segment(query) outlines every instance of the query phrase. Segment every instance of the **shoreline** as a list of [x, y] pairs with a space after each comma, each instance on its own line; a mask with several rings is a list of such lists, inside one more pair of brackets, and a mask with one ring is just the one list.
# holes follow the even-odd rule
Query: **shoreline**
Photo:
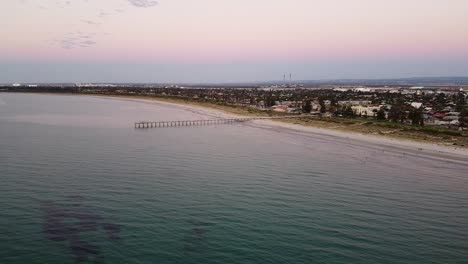
[[[381, 149], [394, 150], [398, 152], [411, 153], [419, 156], [423, 156], [430, 158], [435, 156], [439, 159], [445, 159], [452, 162], [460, 162], [464, 164], [468, 164], [468, 150], [464, 148], [440, 145], [432, 143], [420, 142], [409, 139], [393, 138], [383, 136], [363, 134], [349, 131], [349, 132], [319, 127], [309, 126], [274, 120], [255, 120], [249, 121], [246, 125], [256, 128], [282, 133], [295, 134], [299, 136], [304, 136], [319, 135], [327, 137], [333, 140], [348, 144], [363, 145], [370, 147]], [[186, 105], [181, 102], [172, 102], [176, 100], [167, 100], [156, 98], [145, 98], [118, 96], [84, 95], [93, 97], [112, 100], [113, 99], [143, 103], [156, 104], [173, 107], [184, 110], [216, 118], [250, 117], [246, 115], [235, 114], [206, 106], [189, 102]]]
[[[374, 135], [321, 127], [316, 127], [312, 125], [304, 125], [281, 121], [273, 120], [255, 120], [248, 123], [244, 124], [259, 129], [266, 129], [273, 132], [294, 134], [300, 136], [310, 136], [319, 135], [334, 141], [347, 144], [353, 144], [357, 146], [361, 146], [365, 145], [371, 148], [376, 148], [383, 151], [388, 151], [393, 150], [399, 153], [408, 153], [422, 157], [442, 159], [453, 162], [468, 164], [468, 149], [460, 147], [450, 146], [402, 138], [396, 138], [380, 135]], [[172, 99], [150, 98], [131, 96], [98, 95], [88, 94], [68, 94], [46, 93], [27, 93], [38, 95], [42, 94], [46, 95], [81, 96], [91, 97], [109, 100], [119, 100], [142, 103], [162, 105], [167, 107], [171, 107], [214, 118], [224, 118], [251, 117], [254, 115], [243, 115], [238, 113], [234, 113], [224, 110], [226, 107], [214, 105], [211, 107], [207, 104]]]

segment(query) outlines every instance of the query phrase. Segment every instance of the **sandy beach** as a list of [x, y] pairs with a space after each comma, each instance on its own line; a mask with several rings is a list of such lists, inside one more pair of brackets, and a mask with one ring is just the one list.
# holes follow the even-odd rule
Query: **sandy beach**
[[[303, 137], [318, 137], [341, 144], [349, 144], [361, 147], [364, 146], [371, 149], [381, 151], [393, 152], [406, 155], [413, 155], [429, 159], [445, 160], [449, 162], [468, 164], [468, 149], [432, 144], [401, 139], [396, 139], [375, 135], [369, 135], [350, 132], [346, 132], [330, 129], [299, 125], [272, 120], [254, 120], [243, 124], [245, 125], [280, 133], [285, 133], [292, 134]], [[96, 96], [94, 97], [115, 100], [124, 100], [155, 105], [162, 105], [166, 107], [171, 107], [199, 114], [204, 116], [208, 119], [223, 118], [237, 118], [246, 116], [228, 113], [220, 110], [196, 105], [159, 101], [155, 99], [127, 98], [122, 98], [110, 96]]]
[[[374, 135], [364, 134], [348, 131], [342, 131], [333, 129], [310, 126], [299, 125], [275, 120], [254, 120], [242, 124], [244, 125], [267, 130], [271, 132], [292, 134], [303, 137], [319, 138], [342, 144], [354, 145], [357, 147], [364, 147], [379, 151], [392, 152], [407, 155], [414, 155], [430, 159], [446, 160], [448, 162], [462, 163], [468, 165], [468, 149], [454, 146], [447, 146], [438, 144], [421, 142], [402, 138], [392, 138], [380, 135]], [[72, 96], [87, 96], [109, 100], [121, 100], [161, 106], [179, 109], [200, 115], [207, 119], [253, 117], [243, 115], [230, 113], [222, 110], [189, 103], [185, 104], [181, 102], [169, 102], [153, 98], [149, 99], [118, 96], [77, 94], [71, 95], [51, 93], [46, 93], [49, 95]], [[164, 121], [162, 120], [150, 120], [153, 121]]]

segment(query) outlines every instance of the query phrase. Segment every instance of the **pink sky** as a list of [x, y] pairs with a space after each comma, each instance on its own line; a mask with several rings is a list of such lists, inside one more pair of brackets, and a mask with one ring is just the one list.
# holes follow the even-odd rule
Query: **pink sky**
[[430, 59], [458, 60], [462, 58], [468, 59], [468, 0], [458, 0], [268, 0], [161, 0], [157, 2], [148, 0], [92, 0], [6, 0], [0, 2], [0, 15], [2, 19], [0, 59], [4, 63], [55, 63], [193, 63], [197, 64], [218, 63], [266, 63], [306, 63], [317, 61], [346, 59], [387, 60], [400, 59], [404, 61]]

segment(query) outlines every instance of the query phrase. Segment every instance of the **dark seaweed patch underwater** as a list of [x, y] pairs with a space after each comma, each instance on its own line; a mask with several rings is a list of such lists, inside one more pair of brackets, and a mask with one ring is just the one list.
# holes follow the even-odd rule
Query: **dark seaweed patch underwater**
[[110, 222], [103, 217], [95, 210], [83, 204], [83, 197], [75, 195], [68, 197], [61, 202], [49, 201], [44, 202], [41, 207], [45, 216], [43, 226], [43, 233], [46, 238], [52, 241], [61, 242], [69, 248], [70, 252], [75, 259], [76, 263], [92, 261], [94, 263], [104, 263], [101, 247], [85, 239], [93, 236], [107, 239], [113, 241], [120, 239], [121, 226], [115, 223]]
[[468, 263], [468, 190], [467, 165], [430, 155], [418, 154], [401, 149], [333, 137], [329, 135], [302, 133], [255, 124], [247, 125], [189, 128], [144, 131], [132, 129], [133, 122], [144, 119], [151, 120], [204, 119], [208, 116], [169, 106], [91, 97], [3, 93], [1, 97], [7, 103], [0, 108], [0, 264], [74, 264], [104, 263], [108, 264], [199, 263], [203, 264], [236, 263], [270, 264], [275, 263], [313, 264], [372, 263], [379, 264]]
[[192, 254], [201, 253], [206, 249], [207, 245], [206, 246], [207, 240], [207, 224], [197, 221], [190, 221], [193, 226], [191, 229], [184, 238], [183, 241], [183, 248], [184, 254]]

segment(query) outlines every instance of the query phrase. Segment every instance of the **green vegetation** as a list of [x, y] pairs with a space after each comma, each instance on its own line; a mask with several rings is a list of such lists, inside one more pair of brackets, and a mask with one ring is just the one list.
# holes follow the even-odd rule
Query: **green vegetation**
[[[302, 125], [327, 128], [373, 135], [380, 135], [405, 139], [420, 140], [440, 144], [455, 144], [459, 146], [468, 146], [467, 136], [465, 131], [468, 126], [468, 110], [466, 104], [466, 93], [462, 90], [458, 91], [450, 90], [444, 91], [404, 89], [361, 91], [337, 89], [265, 89], [255, 88], [245, 89], [229, 88], [163, 87], [145, 87], [141, 86], [119, 87], [53, 87], [45, 86], [32, 89], [27, 87], [7, 88], [17, 92], [42, 92], [49, 93], [98, 95], [154, 100], [207, 107], [237, 115], [250, 116], [274, 116], [289, 115], [293, 113], [313, 113], [298, 120], [282, 120], [282, 122], [297, 123]], [[285, 112], [283, 113], [273, 111], [275, 108]]]
[[460, 127], [465, 128], [467, 128], [468, 126], [468, 107], [464, 107], [466, 108], [463, 108], [460, 114], [459, 123], [460, 121]]

